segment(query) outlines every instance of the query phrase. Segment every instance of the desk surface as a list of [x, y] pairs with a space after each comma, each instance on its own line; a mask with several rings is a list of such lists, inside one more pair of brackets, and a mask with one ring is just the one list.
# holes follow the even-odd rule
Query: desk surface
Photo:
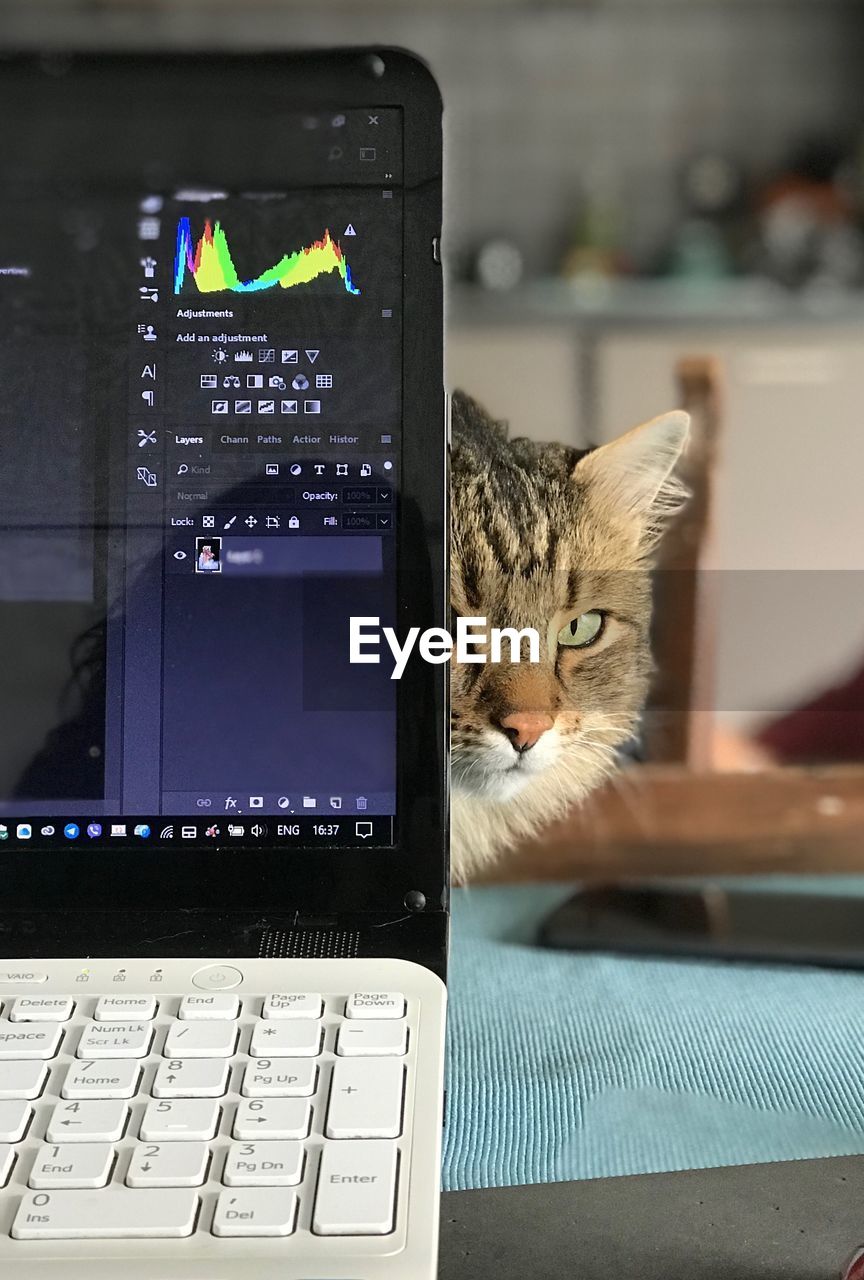
[[838, 1280], [843, 1263], [856, 1245], [864, 1242], [864, 1157], [839, 1158], [448, 1193], [442, 1196], [440, 1280]]

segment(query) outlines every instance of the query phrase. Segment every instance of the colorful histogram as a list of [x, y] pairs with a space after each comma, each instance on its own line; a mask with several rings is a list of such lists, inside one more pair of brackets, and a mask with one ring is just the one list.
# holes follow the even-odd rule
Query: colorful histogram
[[189, 218], [184, 217], [178, 222], [174, 268], [174, 283], [175, 295], [181, 292], [188, 273], [200, 293], [232, 292], [255, 292], [279, 286], [284, 289], [297, 287], [334, 272], [340, 277], [346, 292], [357, 295], [360, 291], [353, 282], [349, 265], [338, 242], [331, 238], [329, 230], [325, 230], [322, 238], [283, 256], [276, 264], [255, 278], [245, 281], [240, 279], [232, 258], [225, 232], [220, 222], [205, 221], [203, 233], [196, 243], [193, 239]]

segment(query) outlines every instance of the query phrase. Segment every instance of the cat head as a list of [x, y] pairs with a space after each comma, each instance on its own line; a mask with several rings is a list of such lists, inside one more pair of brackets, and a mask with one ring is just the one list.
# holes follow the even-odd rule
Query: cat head
[[489, 627], [535, 628], [542, 639], [539, 663], [527, 662], [527, 643], [520, 663], [510, 662], [506, 645], [501, 663], [454, 663], [451, 672], [453, 788], [495, 801], [513, 800], [536, 779], [554, 774], [560, 787], [578, 797], [585, 777], [597, 778], [599, 762], [611, 767], [616, 747], [633, 735], [652, 674], [649, 640], [652, 555], [668, 518], [686, 499], [686, 490], [672, 475], [688, 435], [689, 415], [678, 410], [651, 420], [609, 444], [584, 453], [558, 445], [539, 446], [525, 440], [509, 440], [475, 403], [460, 395], [453, 402], [453, 457], [451, 602], [454, 618], [485, 617]]

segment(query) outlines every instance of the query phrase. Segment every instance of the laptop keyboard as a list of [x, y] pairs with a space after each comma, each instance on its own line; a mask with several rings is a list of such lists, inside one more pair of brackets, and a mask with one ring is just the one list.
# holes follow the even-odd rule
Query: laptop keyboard
[[[176, 994], [22, 990], [0, 997], [0, 1202], [8, 1201], [4, 1227], [20, 1261], [27, 1261], [27, 1242], [103, 1240], [274, 1239], [375, 1239], [392, 1252], [400, 1194], [400, 1167], [408, 1158], [420, 1001], [401, 990], [300, 990], [274, 987], [256, 992], [189, 990]], [[284, 970], [291, 962], [256, 962]]]

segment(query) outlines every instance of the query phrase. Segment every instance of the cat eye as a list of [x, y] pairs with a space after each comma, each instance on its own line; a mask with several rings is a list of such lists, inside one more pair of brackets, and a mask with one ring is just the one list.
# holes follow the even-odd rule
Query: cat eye
[[573, 619], [562, 628], [558, 635], [558, 645], [573, 647], [587, 647], [596, 641], [603, 632], [605, 624], [605, 614], [601, 611], [593, 610], [582, 614]]

